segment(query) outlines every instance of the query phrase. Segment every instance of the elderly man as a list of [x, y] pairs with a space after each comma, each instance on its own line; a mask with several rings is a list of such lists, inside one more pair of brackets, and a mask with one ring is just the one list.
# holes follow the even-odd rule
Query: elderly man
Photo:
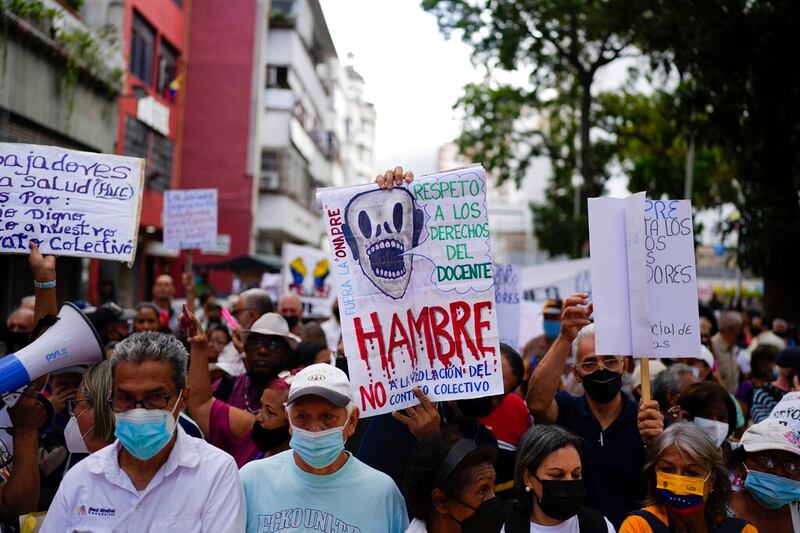
[[[0, 356], [6, 353], [13, 353], [25, 347], [30, 341], [29, 337], [34, 327], [34, 311], [26, 307], [20, 307], [11, 313], [5, 324], [5, 330], [0, 333], [0, 339], [5, 346], [5, 353], [0, 351]], [[0, 344], [0, 350], [4, 348]]]
[[136, 333], [118, 344], [111, 360], [114, 383], [110, 403], [114, 413], [116, 442], [96, 452], [67, 472], [41, 529], [43, 533], [70, 531], [113, 531], [118, 532], [171, 531], [236, 532], [244, 529], [244, 503], [235, 463], [232, 457], [202, 440], [189, 437], [177, 423], [178, 414], [187, 404], [189, 393], [186, 383], [188, 355], [182, 344], [174, 337], [155, 332]]
[[[242, 329], [246, 330], [250, 328], [256, 320], [265, 314], [273, 312], [274, 308], [273, 303], [268, 293], [261, 289], [256, 288], [246, 290], [240, 293], [233, 307], [231, 313]], [[231, 370], [233, 376], [243, 375], [246, 371], [243, 361], [243, 347], [239, 341], [238, 332], [234, 331], [234, 340], [228, 343], [218, 357], [218, 362], [223, 363]]]
[[240, 335], [244, 346], [246, 373], [235, 378], [221, 381], [214, 392], [214, 397], [234, 407], [247, 410], [252, 413], [258, 413], [261, 407], [261, 396], [266, 385], [282, 371], [293, 366], [294, 352], [300, 339], [291, 333], [285, 320], [278, 313], [267, 313], [254, 322], [250, 328], [242, 330]]
[[251, 462], [242, 468], [241, 474], [247, 505], [247, 533], [265, 533], [275, 531], [348, 531], [399, 533], [405, 531], [408, 524], [405, 502], [395, 484], [388, 476], [369, 467], [345, 451], [344, 444], [356, 428], [360, 412], [353, 402], [352, 391], [346, 375], [340, 370], [328, 364], [314, 364], [301, 371], [291, 383], [286, 408], [291, 434], [290, 449], [269, 458]]
[[718, 333], [711, 338], [711, 348], [716, 361], [722, 385], [733, 395], [739, 387], [739, 369], [737, 358], [739, 351], [737, 340], [743, 325], [741, 313], [734, 311], [725, 311], [720, 318]]
[[152, 289], [152, 300], [161, 311], [167, 313], [169, 321], [169, 327], [171, 331], [175, 332], [178, 328], [177, 318], [180, 313], [180, 306], [176, 307], [173, 301], [173, 297], [175, 293], [175, 285], [172, 276], [166, 274], [162, 274], [157, 277]]
[[[641, 473], [645, 454], [644, 447], [652, 443], [663, 430], [663, 420], [656, 401], [644, 402], [639, 406], [621, 392], [622, 376], [626, 369], [626, 361], [620, 356], [595, 354], [594, 328], [589, 319], [593, 306], [587, 302], [588, 294], [580, 293], [567, 298], [562, 315], [560, 333], [550, 349], [537, 366], [532, 377], [526, 400], [536, 423], [559, 424], [585, 439], [582, 455], [583, 473], [586, 491], [586, 505], [603, 513], [618, 528], [627, 513], [637, 508], [644, 495]], [[556, 394], [564, 365], [571, 351], [574, 358], [573, 372], [576, 379], [584, 384], [585, 394], [575, 398], [564, 391]]]
[[287, 322], [292, 333], [299, 336], [302, 325], [303, 307], [299, 297], [295, 294], [285, 294], [278, 300], [278, 312]]

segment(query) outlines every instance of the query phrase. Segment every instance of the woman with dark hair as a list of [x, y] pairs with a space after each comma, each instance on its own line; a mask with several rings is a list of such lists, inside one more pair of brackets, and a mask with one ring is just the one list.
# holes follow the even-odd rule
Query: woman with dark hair
[[735, 402], [723, 386], [715, 382], [705, 381], [687, 386], [682, 392], [676, 402], [681, 412], [677, 418], [693, 422], [702, 429], [717, 447], [721, 447], [726, 457], [731, 448], [726, 442], [736, 429], [737, 414]]
[[160, 309], [153, 302], [141, 302], [135, 307], [136, 315], [134, 318], [134, 332], [151, 331], [163, 331], [169, 332], [168, 328], [164, 327]]
[[623, 523], [619, 533], [658, 533], [663, 531], [757, 533], [756, 529], [741, 519], [729, 517], [728, 501], [731, 493], [731, 486], [720, 450], [697, 424], [678, 422], [671, 425], [660, 435], [649, 449], [643, 472], [646, 488], [645, 507], [632, 513]]
[[314, 341], [303, 341], [298, 344], [295, 350], [295, 366], [300, 367], [304, 367], [319, 363], [326, 363], [330, 364], [331, 360], [330, 356], [331, 352], [324, 344]]
[[501, 529], [504, 519], [504, 503], [495, 496], [493, 489], [495, 480], [494, 463], [496, 459], [496, 450], [492, 447], [476, 445], [474, 441], [462, 438], [460, 433], [452, 427], [446, 427], [426, 441], [415, 444], [408, 457], [403, 479], [403, 486], [408, 509], [413, 519], [406, 533], [451, 533], [466, 532], [497, 533]]
[[580, 453], [583, 440], [559, 425], [536, 425], [526, 432], [518, 446], [515, 472], [516, 512], [509, 517], [504, 529], [504, 533], [576, 533], [580, 532], [615, 533], [614, 527], [601, 513], [583, 506], [584, 490]]
[[741, 383], [736, 393], [736, 398], [740, 404], [745, 416], [749, 417], [754, 391], [759, 388], [773, 381], [777, 376], [775, 375], [776, 361], [779, 350], [777, 347], [767, 344], [760, 344], [753, 351], [751, 357], [751, 372], [750, 377]]

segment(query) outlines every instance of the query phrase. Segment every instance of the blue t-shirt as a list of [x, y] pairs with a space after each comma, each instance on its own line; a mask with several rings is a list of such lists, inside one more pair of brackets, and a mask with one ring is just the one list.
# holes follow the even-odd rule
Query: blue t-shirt
[[369, 533], [374, 532], [403, 533], [408, 525], [405, 502], [394, 482], [388, 476], [369, 467], [353, 456], [334, 474], [320, 476], [303, 471], [295, 463], [292, 450], [288, 450], [271, 457], [250, 462], [240, 470], [247, 508], [247, 533], [266, 533], [312, 531], [346, 533]]

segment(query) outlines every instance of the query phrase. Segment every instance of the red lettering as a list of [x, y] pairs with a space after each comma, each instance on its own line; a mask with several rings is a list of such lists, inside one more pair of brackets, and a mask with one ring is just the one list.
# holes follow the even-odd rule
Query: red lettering
[[369, 356], [369, 352], [366, 345], [366, 341], [376, 341], [378, 346], [382, 366], [384, 371], [387, 371], [385, 347], [384, 343], [382, 327], [377, 312], [371, 312], [370, 317], [374, 329], [370, 332], [365, 331], [362, 325], [361, 317], [354, 317], [354, 327], [360, 356], [367, 366], [368, 371], [370, 369]]
[[423, 307], [416, 321], [411, 309], [407, 310], [408, 330], [410, 333], [412, 350], [411, 353], [413, 368], [417, 368], [417, 338], [422, 337], [420, 340], [420, 347], [422, 344], [422, 339], [424, 339], [425, 345], [425, 349], [427, 353], [430, 366], [433, 366], [433, 362], [436, 356], [434, 351], [430, 325], [428, 307]]
[[465, 361], [463, 349], [463, 344], [465, 344], [473, 357], [477, 360], [480, 360], [476, 347], [468, 331], [465, 327], [470, 318], [470, 307], [466, 302], [460, 301], [450, 303], [450, 312], [452, 316], [453, 326], [453, 334], [457, 355], [463, 365]]
[[369, 403], [371, 409], [379, 408], [386, 404], [387, 397], [385, 388], [382, 382], [375, 383], [370, 383], [368, 391], [363, 385], [359, 388], [362, 407], [361, 406], [362, 411], [366, 411], [367, 407], [367, 403]]
[[[451, 365], [450, 360], [454, 353], [455, 347], [453, 339], [446, 329], [450, 321], [448, 312], [445, 308], [438, 306], [434, 306], [429, 308], [431, 315], [431, 327], [433, 339], [437, 352], [437, 356], [442, 364], [447, 367]], [[442, 338], [448, 346], [447, 349], [443, 349], [443, 345]], [[437, 320], [437, 315], [441, 316], [442, 320]]]
[[[393, 353], [395, 349], [405, 346], [408, 353], [411, 354], [413, 350], [413, 347], [410, 342], [406, 331], [400, 319], [396, 313], [393, 313], [392, 320], [390, 328], [388, 352], [387, 359], [388, 359], [387, 364], [391, 366], [393, 371], [395, 367]], [[416, 357], [413, 357], [414, 361], [412, 361], [413, 368], [416, 368], [415, 361]], [[400, 338], [397, 338], [398, 334]]]
[[489, 320], [482, 320], [482, 312], [485, 308], [491, 312], [493, 302], [489, 300], [475, 303], [474, 305], [475, 333], [478, 349], [485, 358], [487, 353], [494, 355], [495, 351], [494, 347], [488, 347], [483, 344], [483, 331], [484, 329], [488, 330], [490, 325]]

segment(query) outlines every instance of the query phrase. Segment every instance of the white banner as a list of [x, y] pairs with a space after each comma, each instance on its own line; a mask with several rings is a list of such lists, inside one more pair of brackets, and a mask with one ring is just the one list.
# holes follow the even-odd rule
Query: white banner
[[143, 184], [144, 160], [122, 156], [74, 151], [56, 147], [24, 144], [0, 143], [0, 253], [28, 253], [30, 240], [38, 242], [42, 253], [65, 256], [84, 257], [121, 261], [132, 263], [135, 258]]
[[521, 269], [518, 265], [504, 264], [496, 264], [494, 272], [495, 288], [495, 298], [500, 342], [507, 344], [516, 350], [520, 349], [519, 341], [521, 305], [522, 296], [520, 288], [521, 284]]
[[545, 302], [549, 299], [565, 299], [575, 293], [581, 292], [592, 293], [589, 258], [571, 260], [557, 261], [542, 264], [523, 267], [521, 275], [521, 289], [523, 293], [523, 299], [527, 302]]
[[486, 178], [482, 167], [474, 166], [417, 178], [412, 184], [384, 191], [373, 184], [353, 187], [321, 189], [318, 193], [331, 243], [330, 253], [338, 292], [342, 331], [356, 402], [365, 417], [380, 414], [418, 404], [411, 387], [419, 386], [433, 402], [502, 394], [503, 387], [494, 298], [491, 244], [486, 205]]
[[321, 250], [313, 247], [284, 243], [282, 251], [282, 273], [281, 294], [295, 293], [299, 296], [304, 308], [304, 316], [309, 317], [330, 317], [335, 293], [332, 289], [332, 282], [327, 254]]
[[163, 221], [164, 243], [165, 248], [176, 250], [211, 249], [217, 247], [217, 219], [218, 215], [217, 202], [217, 189], [186, 189], [184, 190], [169, 190], [164, 193]]

